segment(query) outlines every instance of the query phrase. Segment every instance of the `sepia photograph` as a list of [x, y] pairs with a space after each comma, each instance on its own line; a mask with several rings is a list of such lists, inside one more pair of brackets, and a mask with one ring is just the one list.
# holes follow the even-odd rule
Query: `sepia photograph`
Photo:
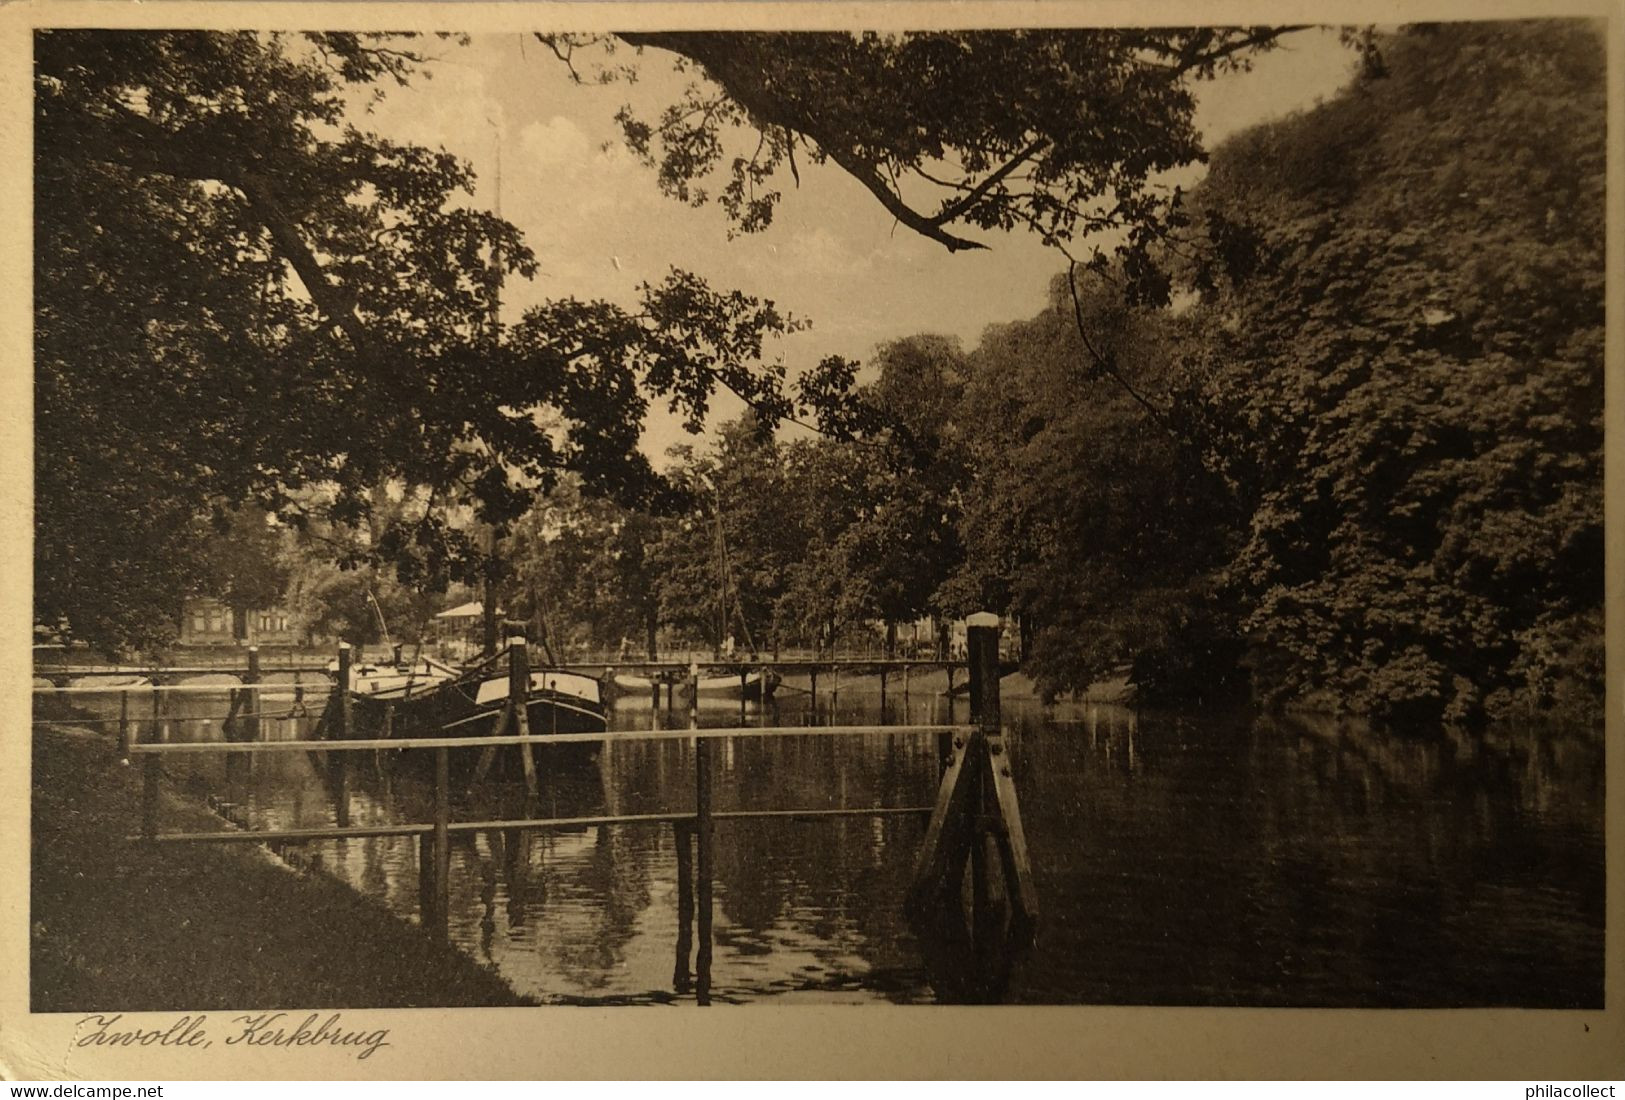
[[329, 20], [121, 26], [35, 10], [26, 48], [32, 243], [19, 275], [31, 315], [31, 533], [31, 706], [11, 757], [28, 772], [26, 1006], [62, 1018], [77, 1047], [319, 1051], [364, 1075], [408, 1046], [384, 1009], [605, 1008], [641, 1028], [639, 1007], [815, 1006], [859, 1026], [879, 1006], [1604, 1010], [1607, 917], [1604, 395], [1610, 22], [1600, 17], [1109, 25], [1053, 7], [1027, 25], [716, 24], [642, 14], [593, 29], [517, 5], [495, 26], [421, 30], [404, 4], [399, 29]]

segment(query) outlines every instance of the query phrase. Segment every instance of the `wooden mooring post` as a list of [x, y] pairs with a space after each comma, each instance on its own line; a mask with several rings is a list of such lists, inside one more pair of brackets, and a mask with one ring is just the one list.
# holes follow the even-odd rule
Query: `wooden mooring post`
[[[917, 925], [963, 914], [973, 950], [979, 955], [1001, 949], [1017, 949], [1030, 945], [1036, 928], [1038, 906], [1001, 719], [998, 656], [999, 621], [996, 615], [981, 612], [968, 618], [970, 693], [973, 727], [969, 735], [955, 735], [947, 749], [937, 800], [916, 865], [904, 908]], [[968, 913], [964, 913], [963, 886], [967, 868], [972, 875]]]
[[[530, 669], [528, 651], [528, 643], [521, 624], [509, 623], [509, 704], [514, 716], [515, 732], [521, 736], [530, 736], [529, 709]], [[533, 800], [539, 797], [538, 777], [531, 745], [517, 745], [528, 796]], [[506, 731], [498, 730], [499, 735]]]
[[[713, 837], [711, 767], [711, 741], [707, 738], [696, 737], [695, 742], [695, 814], [694, 831], [697, 843], [697, 857], [695, 862], [698, 936], [695, 989], [697, 1004], [710, 1005], [710, 979], [713, 944]], [[698, 698], [699, 676], [696, 668], [691, 681], [690, 729], [698, 729]]]
[[[259, 646], [249, 646], [248, 655], [248, 668], [245, 682], [252, 687], [247, 701], [249, 709], [244, 728], [245, 740], [255, 742], [261, 738], [261, 725], [260, 720], [262, 711], [260, 686], [262, 678]], [[245, 754], [242, 765], [242, 771], [246, 774], [252, 771], [253, 754]]]
[[673, 823], [677, 876], [677, 905], [678, 929], [673, 984], [678, 995], [686, 995], [691, 989], [690, 961], [693, 945], [694, 898], [693, 883], [693, 829], [687, 822], [679, 821]]
[[[337, 682], [334, 689], [338, 697], [336, 712], [338, 727], [335, 740], [350, 740], [353, 736], [352, 673], [352, 654], [350, 644], [341, 642], [338, 651]], [[339, 828], [347, 828], [350, 823], [348, 791], [348, 770], [346, 754], [338, 752], [328, 754], [328, 774], [335, 807], [335, 818]]]
[[418, 836], [418, 885], [420, 924], [428, 932], [444, 939], [449, 933], [450, 869], [450, 789], [449, 748], [443, 745], [435, 748], [433, 801], [433, 818], [431, 830]]

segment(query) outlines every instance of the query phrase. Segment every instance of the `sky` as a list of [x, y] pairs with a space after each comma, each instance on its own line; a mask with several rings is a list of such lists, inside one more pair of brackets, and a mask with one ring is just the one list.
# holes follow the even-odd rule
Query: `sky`
[[[635, 304], [638, 284], [658, 281], [674, 266], [703, 275], [715, 289], [736, 289], [771, 300], [810, 327], [777, 342], [769, 354], [783, 358], [792, 374], [832, 353], [866, 362], [883, 342], [926, 332], [953, 336], [972, 349], [987, 326], [1034, 316], [1044, 305], [1047, 285], [1065, 262], [1026, 231], [981, 236], [989, 249], [953, 253], [896, 224], [867, 191], [838, 168], [801, 163], [799, 188], [789, 179], [770, 229], [729, 239], [729, 221], [716, 204], [693, 208], [660, 193], [653, 173], [623, 147], [614, 115], [626, 104], [651, 121], [694, 75], [674, 72], [669, 55], [650, 50], [640, 59], [638, 82], [577, 85], [553, 54], [528, 34], [477, 35], [466, 45], [431, 41], [429, 79], [393, 88], [354, 123], [391, 139], [445, 149], [471, 163], [479, 180], [470, 205], [497, 210], [520, 229], [540, 261], [536, 279], [508, 283], [503, 314], [510, 320], [542, 300], [571, 297]], [[1328, 98], [1352, 76], [1354, 58], [1330, 31], [1305, 31], [1259, 58], [1253, 70], [1199, 85], [1196, 122], [1210, 148], [1228, 134]], [[669, 444], [691, 440], [672, 417], [655, 409], [643, 437], [643, 451], [658, 462]], [[743, 406], [726, 396], [714, 403], [711, 423], [737, 415]], [[1195, 165], [1169, 181], [1192, 185], [1202, 173]], [[624, 46], [612, 61], [635, 60]]]

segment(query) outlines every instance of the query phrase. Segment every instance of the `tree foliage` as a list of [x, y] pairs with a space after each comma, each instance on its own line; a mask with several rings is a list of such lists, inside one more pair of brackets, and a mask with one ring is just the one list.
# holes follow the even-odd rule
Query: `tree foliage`
[[[1231, 623], [1215, 596], [1215, 575], [1234, 546], [1235, 518], [1227, 489], [1150, 410], [1166, 409], [1183, 380], [1178, 367], [1179, 325], [1163, 311], [1125, 307], [1117, 288], [1097, 278], [1084, 281], [1076, 298], [1066, 275], [1054, 280], [1049, 307], [1031, 320], [991, 328], [969, 360], [970, 379], [961, 416], [968, 425], [973, 475], [966, 487], [962, 526], [968, 560], [947, 588], [960, 612], [984, 606], [1008, 609], [1021, 619], [1027, 669], [1046, 693], [1077, 690], [1126, 666], [1143, 693], [1165, 697], [1200, 696], [1223, 688], [1237, 648], [1225, 639]], [[1096, 368], [1096, 357], [1111, 362], [1117, 377], [1107, 378]]]
[[547, 638], [551, 644], [612, 650], [628, 640], [640, 643], [636, 656], [652, 655], [660, 622], [661, 576], [652, 555], [659, 537], [660, 521], [649, 513], [617, 504], [611, 499], [584, 494], [577, 479], [567, 479], [538, 501], [516, 525], [500, 552], [511, 569], [505, 606], [511, 616], [531, 623], [532, 638]]
[[503, 277], [531, 275], [536, 261], [511, 224], [465, 205], [472, 171], [449, 154], [389, 142], [348, 123], [357, 99], [415, 75], [423, 62], [406, 38], [355, 35], [52, 30], [36, 37], [36, 188], [39, 195], [35, 252], [37, 463], [36, 615], [111, 644], [159, 640], [173, 628], [173, 606], [207, 581], [194, 566], [193, 520], [217, 509], [253, 504], [296, 526], [324, 519], [353, 527], [366, 517], [372, 488], [386, 480], [420, 491], [421, 508], [366, 545], [374, 561], [392, 563], [409, 583], [432, 587], [479, 574], [479, 552], [453, 514], [466, 504], [482, 522], [505, 527], [559, 471], [576, 471], [599, 491], [646, 499], [663, 490], [634, 443], [647, 402], [660, 399], [698, 423], [716, 386], [733, 387], [772, 417], [789, 409], [780, 368], [762, 362], [764, 340], [795, 325], [770, 303], [712, 288], [682, 271], [643, 288], [637, 308], [564, 299], [535, 309], [504, 339], [492, 321]]
[[[739, 231], [752, 232], [770, 225], [788, 175], [799, 184], [798, 156], [833, 163], [856, 179], [900, 224], [952, 250], [986, 246], [963, 230], [1031, 229], [1050, 243], [1064, 243], [1106, 230], [1129, 230], [1128, 248], [1144, 258], [1144, 245], [1177, 221], [1177, 197], [1152, 185], [1153, 174], [1202, 159], [1203, 151], [1192, 123], [1193, 83], [1242, 66], [1292, 28], [1260, 27], [873, 33], [638, 32], [615, 35], [621, 43], [674, 53], [698, 78], [652, 122], [625, 108], [619, 117], [628, 146], [656, 169], [662, 191], [695, 206], [716, 198]], [[540, 35], [581, 79], [578, 57], [594, 40], [581, 35]], [[601, 81], [636, 72], [636, 66], [608, 62], [593, 72]], [[735, 133], [743, 136], [741, 152], [728, 155]]]
[[723, 645], [730, 636], [739, 650], [760, 651], [772, 647], [776, 636], [775, 607], [785, 588], [789, 570], [803, 549], [803, 519], [789, 503], [783, 450], [766, 423], [749, 413], [718, 428], [712, 445], [702, 452], [689, 448], [678, 449], [671, 479], [685, 491], [689, 505], [665, 521], [652, 556], [661, 577], [661, 620], [685, 636], [698, 638], [711, 648]]
[[1197, 201], [1248, 243], [1199, 308], [1208, 325], [1215, 448], [1251, 513], [1229, 576], [1250, 611], [1243, 625], [1274, 657], [1259, 671], [1271, 689], [1290, 696], [1326, 692], [1346, 707], [1376, 715], [1469, 718], [1503, 707], [1516, 695], [1539, 702], [1561, 672], [1601, 685], [1580, 652], [1596, 657], [1602, 595], [1602, 408], [1605, 53], [1595, 28], [1583, 23], [1504, 23], [1415, 28], [1382, 44], [1388, 72], [1303, 115], [1253, 130], [1218, 149]]

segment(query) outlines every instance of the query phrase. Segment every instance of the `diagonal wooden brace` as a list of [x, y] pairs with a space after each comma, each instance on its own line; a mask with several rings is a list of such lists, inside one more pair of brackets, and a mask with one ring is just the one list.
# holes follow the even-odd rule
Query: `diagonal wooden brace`
[[947, 895], [955, 896], [974, 837], [979, 789], [978, 779], [985, 759], [985, 747], [981, 733], [973, 732], [967, 737], [955, 739], [954, 754], [941, 780], [937, 800], [915, 866], [911, 884], [905, 900], [905, 913], [913, 920], [923, 919]]
[[[472, 793], [483, 780], [494, 763], [497, 746], [486, 746], [480, 753], [468, 785], [468, 792]], [[506, 734], [513, 712], [512, 702], [506, 702], [499, 712], [491, 729], [490, 736], [502, 736]]]
[[1008, 752], [1001, 736], [988, 739], [987, 765], [1002, 827], [997, 832], [1012, 913], [1012, 938], [1025, 946], [1032, 942], [1038, 918], [1038, 904]]

